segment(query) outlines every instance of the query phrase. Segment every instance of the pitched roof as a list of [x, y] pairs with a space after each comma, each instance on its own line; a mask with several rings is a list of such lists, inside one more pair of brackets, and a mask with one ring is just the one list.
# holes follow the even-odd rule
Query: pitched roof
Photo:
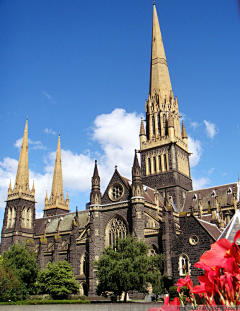
[[200, 219], [197, 217], [195, 217], [198, 221], [205, 229], [213, 238], [216, 241], [218, 239], [222, 232], [216, 225], [206, 221], [202, 219]]
[[[64, 232], [70, 230], [71, 230], [72, 223], [75, 217], [76, 217], [76, 213], [74, 212], [75, 213], [64, 214], [36, 219], [35, 231], [35, 235], [40, 235], [44, 234], [45, 227], [46, 229], [46, 234], [58, 232], [57, 231], [59, 225], [59, 233]], [[78, 212], [78, 219], [79, 227], [81, 228], [85, 228], [89, 222], [89, 220], [88, 211], [80, 211], [82, 212]]]
[[185, 202], [183, 207], [182, 212], [189, 212], [191, 206], [195, 209], [193, 210], [198, 210], [198, 200], [201, 195], [203, 210], [209, 209], [208, 208], [210, 202], [210, 205], [214, 204], [215, 197], [214, 192], [217, 194], [220, 205], [221, 206], [230, 206], [233, 198], [233, 187], [235, 187], [235, 191], [239, 192], [238, 185], [238, 183], [231, 183], [227, 184], [213, 187], [196, 190], [194, 190], [187, 192], [187, 194]]

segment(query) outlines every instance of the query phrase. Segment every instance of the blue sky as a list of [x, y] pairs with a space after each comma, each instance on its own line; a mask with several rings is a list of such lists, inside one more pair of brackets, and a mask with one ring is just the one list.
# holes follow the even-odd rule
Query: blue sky
[[[1, 41], [0, 58], [0, 129], [1, 137], [0, 162], [0, 222], [2, 222], [10, 177], [14, 182], [26, 117], [29, 119], [29, 155], [30, 185], [35, 180], [37, 216], [41, 216], [46, 189], [50, 194], [58, 132], [61, 136], [64, 191], [69, 191], [70, 209], [74, 212], [76, 204], [82, 211], [88, 201], [94, 164], [94, 159], [98, 160], [103, 192], [117, 164], [120, 174], [130, 178], [135, 147], [139, 149], [139, 137], [140, 119], [144, 114], [145, 100], [148, 96], [152, 21], [152, 1], [142, 0], [123, 1], [111, 0], [74, 0], [68, 1], [64, 0], [0, 0], [0, 37]], [[191, 173], [195, 188], [208, 187], [237, 181], [239, 168], [240, 136], [239, 106], [240, 90], [240, 12], [237, 0], [172, 0], [164, 1], [156, 0], [158, 14], [174, 95], [178, 96], [180, 112], [184, 119], [189, 141], [191, 155]]]

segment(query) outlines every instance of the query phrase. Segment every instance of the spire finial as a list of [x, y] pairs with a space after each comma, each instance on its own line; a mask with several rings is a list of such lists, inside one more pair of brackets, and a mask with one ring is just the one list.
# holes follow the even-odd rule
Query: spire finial
[[155, 0], [153, 0], [153, 5], [155, 5]]

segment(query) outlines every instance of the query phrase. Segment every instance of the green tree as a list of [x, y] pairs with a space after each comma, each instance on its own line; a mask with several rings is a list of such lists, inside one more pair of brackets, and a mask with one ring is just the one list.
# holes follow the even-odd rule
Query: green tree
[[16, 269], [13, 267], [8, 267], [4, 266], [1, 261], [0, 266], [0, 301], [4, 301], [4, 302], [9, 300], [13, 301], [25, 299], [27, 297], [28, 293], [25, 287], [22, 283], [18, 276]]
[[149, 248], [143, 240], [136, 241], [133, 237], [127, 237], [123, 239], [118, 239], [114, 249], [110, 247], [105, 248], [102, 255], [99, 260], [94, 262], [97, 272], [98, 284], [97, 291], [98, 295], [103, 294], [107, 295], [108, 292], [113, 292], [117, 295], [121, 295], [125, 291], [125, 302], [128, 291], [132, 290], [136, 290], [139, 292], [146, 292], [146, 286], [148, 282], [151, 283], [154, 293], [157, 293], [161, 291], [161, 281], [160, 277], [161, 275], [160, 271], [163, 255], [149, 256]]
[[76, 293], [79, 289], [79, 285], [74, 276], [70, 263], [66, 261], [60, 261], [56, 262], [49, 262], [45, 269], [41, 270], [38, 275], [36, 286], [39, 290], [39, 293], [45, 294], [49, 294], [53, 296], [53, 298], [65, 298], [67, 294]]
[[2, 257], [2, 266], [7, 267], [14, 269], [16, 272], [18, 277], [22, 283], [22, 286], [26, 288], [29, 293], [34, 293], [34, 284], [38, 275], [39, 267], [36, 260], [36, 254], [25, 245], [21, 244], [13, 244], [8, 251], [4, 251]]

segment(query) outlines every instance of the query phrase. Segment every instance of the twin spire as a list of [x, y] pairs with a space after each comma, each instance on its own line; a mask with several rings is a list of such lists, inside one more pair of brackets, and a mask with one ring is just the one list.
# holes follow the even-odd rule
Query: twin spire
[[13, 190], [11, 187], [11, 180], [8, 190], [8, 196], [7, 201], [19, 198], [23, 198], [27, 200], [34, 201], [35, 201], [35, 194], [34, 183], [33, 181], [33, 186], [31, 191], [30, 192], [29, 183], [29, 176], [28, 155], [28, 118], [27, 118], [25, 126], [24, 132], [21, 149], [19, 159], [17, 172], [16, 177], [15, 184]]
[[[14, 200], [12, 199], [22, 198], [26, 200], [35, 201], [35, 194], [34, 181], [33, 184], [32, 190], [30, 190], [29, 185], [29, 177], [28, 154], [28, 118], [26, 121], [23, 138], [19, 159], [18, 166], [14, 188], [12, 190], [11, 181], [8, 190], [8, 196], [7, 201]], [[66, 200], [64, 200], [63, 187], [62, 170], [61, 157], [60, 134], [59, 135], [57, 149], [53, 178], [51, 195], [49, 201], [46, 193], [44, 212], [51, 210], [51, 214], [55, 214], [57, 210], [69, 212], [69, 202], [68, 193]]]
[[59, 133], [58, 142], [56, 156], [55, 163], [51, 194], [49, 199], [48, 201], [47, 191], [46, 194], [44, 211], [44, 215], [54, 215], [58, 214], [62, 212], [69, 212], [69, 203], [68, 192], [66, 200], [64, 199], [63, 186], [62, 172], [61, 153], [60, 139], [60, 135]]

